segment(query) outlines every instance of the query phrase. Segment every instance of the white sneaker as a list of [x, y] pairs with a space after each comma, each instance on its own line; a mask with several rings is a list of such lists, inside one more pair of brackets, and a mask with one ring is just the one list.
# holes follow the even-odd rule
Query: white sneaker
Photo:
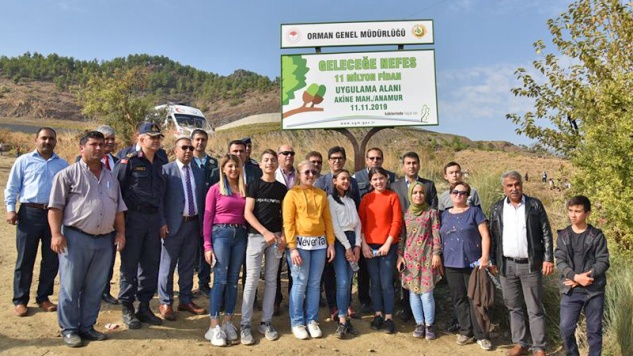
[[292, 328], [292, 331], [295, 337], [300, 340], [304, 340], [308, 338], [309, 336], [305, 326], [301, 325], [297, 326], [293, 326]]
[[261, 323], [258, 329], [259, 333], [263, 334], [267, 340], [273, 341], [278, 339], [279, 335], [270, 322], [266, 322], [268, 323]]
[[205, 334], [204, 337], [211, 342], [212, 345], [221, 347], [226, 346], [226, 336], [224, 332], [220, 327], [219, 325], [215, 326], [217, 327], [211, 328], [211, 326]]
[[482, 340], [477, 340], [477, 344], [484, 350], [489, 351], [492, 349], [492, 345], [491, 342], [487, 339], [480, 339]]
[[223, 330], [226, 334], [226, 338], [229, 342], [233, 343], [237, 342], [239, 338], [238, 333], [236, 327], [231, 323], [233, 322], [223, 322], [222, 327]]
[[250, 345], [254, 344], [254, 339], [251, 332], [251, 326], [249, 325], [242, 325], [240, 329], [241, 330], [240, 335], [240, 343], [243, 345]]
[[313, 320], [308, 323], [308, 327], [307, 328], [309, 333], [312, 338], [321, 338], [322, 336], [322, 332], [317, 322]]

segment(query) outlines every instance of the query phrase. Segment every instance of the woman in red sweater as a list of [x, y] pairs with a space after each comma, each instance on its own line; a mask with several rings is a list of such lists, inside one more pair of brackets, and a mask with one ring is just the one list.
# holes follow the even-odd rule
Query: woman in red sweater
[[359, 215], [362, 226], [362, 252], [366, 259], [367, 268], [371, 279], [371, 295], [375, 315], [371, 325], [372, 329], [379, 330], [384, 326], [386, 333], [391, 334], [395, 332], [395, 327], [392, 317], [394, 305], [394, 296], [393, 273], [397, 259], [398, 239], [402, 224], [402, 211], [397, 193], [387, 189], [388, 179], [387, 171], [381, 167], [374, 167], [369, 170], [369, 180], [374, 190], [363, 197], [359, 209]]

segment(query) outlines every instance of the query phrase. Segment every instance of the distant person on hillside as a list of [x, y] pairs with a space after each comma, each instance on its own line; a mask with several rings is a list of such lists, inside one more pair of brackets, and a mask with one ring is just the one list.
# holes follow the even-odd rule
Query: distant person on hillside
[[524, 178], [524, 179], [526, 183], [529, 179], [528, 171], [527, 173], [526, 171]]
[[602, 351], [602, 324], [605, 300], [606, 272], [610, 266], [607, 241], [602, 231], [587, 223], [587, 219], [591, 213], [591, 202], [586, 196], [574, 196], [567, 204], [568, 216], [571, 223], [567, 228], [558, 231], [558, 235], [555, 253], [557, 270], [560, 274], [560, 291], [562, 295], [560, 303], [560, 332], [567, 355], [579, 355], [578, 346], [576, 340], [576, 330], [581, 311], [585, 311], [587, 334], [589, 348], [589, 355], [600, 355]]
[[4, 146], [1, 142], [0, 145], [0, 156], [4, 155], [3, 154], [4, 148]]
[[[42, 310], [52, 312], [57, 310], [57, 306], [50, 302], [49, 296], [53, 294], [54, 281], [58, 271], [59, 260], [57, 254], [51, 250], [51, 231], [48, 221], [47, 212], [52, 184], [54, 175], [68, 166], [67, 162], [59, 157], [54, 151], [56, 144], [56, 132], [52, 128], [42, 127], [37, 131], [35, 142], [36, 150], [17, 158], [10, 171], [5, 191], [6, 221], [13, 226], [17, 224], [16, 235], [17, 257], [14, 274], [13, 295], [14, 313], [21, 317], [27, 315], [31, 284], [33, 279], [33, 268], [37, 254], [38, 246], [41, 240], [41, 250], [42, 258], [39, 276], [36, 301]], [[16, 214], [16, 205], [19, 196], [20, 209]]]
[[543, 184], [547, 183], [547, 178], [548, 176], [546, 171], [543, 171], [542, 178], [542, 182]]

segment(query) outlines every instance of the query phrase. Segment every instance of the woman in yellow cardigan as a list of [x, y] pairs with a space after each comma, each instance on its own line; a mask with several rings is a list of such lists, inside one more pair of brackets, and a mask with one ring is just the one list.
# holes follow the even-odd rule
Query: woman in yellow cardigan
[[298, 164], [297, 170], [300, 175], [300, 183], [288, 191], [283, 202], [283, 225], [288, 248], [288, 257], [293, 283], [289, 296], [290, 304], [289, 309], [292, 331], [296, 338], [303, 340], [309, 337], [318, 338], [323, 335], [317, 323], [320, 292], [320, 282], [326, 259], [326, 254], [329, 262], [333, 261], [335, 253], [334, 246], [335, 237], [332, 225], [327, 195], [324, 191], [312, 186], [316, 180], [317, 171], [309, 161], [303, 161]]

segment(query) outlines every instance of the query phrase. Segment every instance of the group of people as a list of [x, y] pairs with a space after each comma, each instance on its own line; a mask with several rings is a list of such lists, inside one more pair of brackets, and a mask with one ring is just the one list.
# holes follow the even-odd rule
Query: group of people
[[[356, 315], [351, 305], [352, 278], [357, 275], [359, 300], [364, 311], [374, 313], [370, 328], [394, 334], [395, 281], [400, 283], [416, 324], [413, 336], [430, 340], [437, 338], [433, 292], [437, 282], [444, 277], [450, 289], [451, 307], [458, 326], [457, 345], [475, 342], [484, 350], [491, 350], [488, 313], [495, 290], [489, 275], [500, 274], [504, 302], [509, 310], [513, 344], [508, 355], [545, 354], [545, 321], [543, 303], [543, 277], [554, 273], [554, 249], [552, 234], [543, 203], [522, 193], [522, 176], [514, 170], [500, 176], [505, 196], [493, 205], [489, 219], [483, 212], [477, 191], [462, 179], [461, 165], [453, 161], [444, 166], [444, 177], [451, 187], [438, 196], [434, 183], [419, 176], [420, 158], [414, 151], [402, 155], [402, 179], [382, 167], [384, 156], [380, 148], [371, 148], [365, 153], [366, 168], [353, 173], [345, 169], [346, 151], [338, 145], [327, 150], [330, 172], [322, 174], [323, 154], [311, 150], [299, 164], [293, 164], [296, 153], [290, 144], [262, 151], [258, 163], [251, 158], [251, 139], [232, 140], [220, 161], [206, 154], [207, 132], [200, 130], [175, 140], [172, 163], [161, 146], [163, 136], [158, 125], [146, 121], [138, 127], [138, 143], [114, 156], [114, 131], [106, 125], [84, 133], [79, 142], [80, 155], [72, 166], [55, 154], [56, 132], [46, 127], [36, 133], [36, 149], [15, 161], [5, 191], [8, 223], [17, 225], [18, 255], [14, 277], [14, 302], [16, 316], [27, 316], [34, 260], [41, 239], [42, 259], [36, 301], [44, 311], [57, 311], [64, 343], [72, 347], [82, 346], [84, 340], [105, 340], [107, 335], [94, 329], [101, 301], [121, 304], [123, 323], [130, 329], [139, 329], [143, 323], [158, 325], [177, 318], [174, 308], [174, 271], [178, 268], [178, 311], [201, 315], [208, 312], [193, 301], [194, 271], [197, 263], [199, 291], [209, 295], [210, 324], [205, 336], [216, 347], [234, 343], [253, 344], [253, 311], [262, 267], [264, 280], [261, 320], [255, 329], [269, 341], [280, 337], [272, 324], [272, 317], [279, 314], [282, 299], [280, 275], [284, 258], [289, 270], [289, 315], [292, 334], [298, 339], [323, 337], [317, 318], [323, 283], [332, 317], [338, 320], [335, 336], [342, 339], [359, 333], [350, 320]], [[590, 354], [598, 354], [601, 347], [601, 323], [608, 256], [604, 234], [585, 222], [590, 212], [590, 200], [581, 196], [571, 199], [567, 207], [572, 225], [559, 233], [556, 255], [561, 278], [561, 330], [568, 353], [577, 354], [574, 332], [581, 308], [594, 323], [589, 326]], [[119, 298], [111, 297], [109, 288], [116, 250], [121, 255]], [[233, 319], [237, 302], [240, 271], [244, 281], [239, 332]], [[60, 280], [59, 306], [48, 300], [59, 268]], [[158, 317], [148, 305], [157, 291], [160, 303]], [[527, 307], [531, 340], [529, 341], [523, 306]], [[208, 286], [213, 271], [213, 287]]]

